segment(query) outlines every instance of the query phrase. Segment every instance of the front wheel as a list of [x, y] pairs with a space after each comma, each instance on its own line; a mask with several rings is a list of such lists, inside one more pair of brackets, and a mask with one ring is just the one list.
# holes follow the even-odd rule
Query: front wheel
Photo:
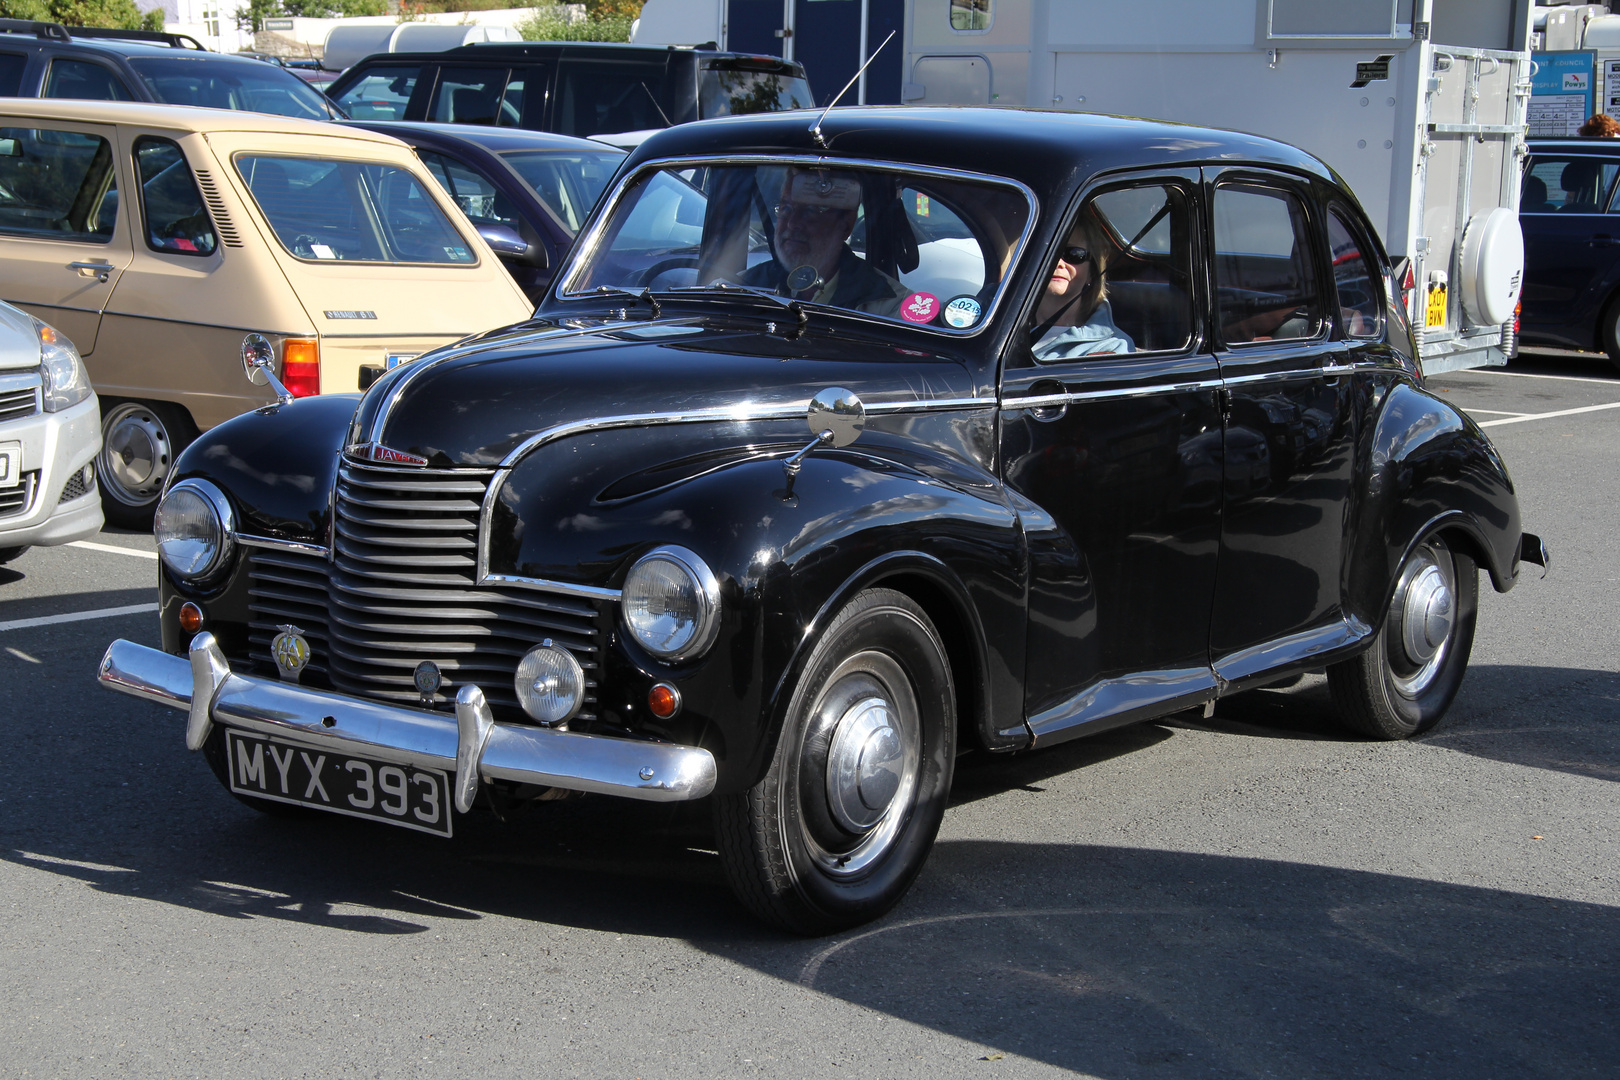
[[836, 616], [813, 651], [794, 692], [782, 732], [766, 776], [749, 791], [716, 798], [716, 823], [723, 866], [734, 892], [759, 918], [796, 934], [822, 934], [863, 923], [884, 914], [905, 894], [927, 858], [942, 819], [951, 780], [955, 748], [955, 701], [951, 673], [941, 639], [926, 613], [909, 598], [893, 590], [873, 589], [859, 595]]
[[1451, 551], [1442, 538], [1433, 534], [1415, 546], [1402, 567], [1388, 615], [1371, 647], [1356, 657], [1328, 668], [1329, 687], [1347, 725], [1360, 732], [1379, 739], [1403, 739], [1432, 728], [1455, 698], [1466, 670], [1474, 634], [1478, 599], [1478, 573], [1472, 558]]
[[1616, 367], [1620, 367], [1620, 294], [1611, 299], [1601, 314], [1601, 345], [1611, 361]]
[[176, 404], [130, 401], [104, 406], [102, 427], [103, 447], [96, 460], [104, 514], [109, 523], [130, 529], [149, 530], [162, 489], [180, 452], [198, 435], [188, 415]]
[[12, 547], [0, 548], [0, 565], [5, 565], [30, 550], [30, 546], [18, 546]]

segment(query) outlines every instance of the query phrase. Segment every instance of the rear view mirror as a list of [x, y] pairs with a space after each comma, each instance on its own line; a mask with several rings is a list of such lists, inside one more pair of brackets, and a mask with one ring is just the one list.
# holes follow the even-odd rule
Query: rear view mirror
[[14, 138], [0, 138], [0, 157], [19, 157], [23, 156], [22, 149], [19, 141]]
[[542, 269], [547, 268], [549, 259], [543, 245], [536, 243], [531, 245], [512, 227], [500, 224], [482, 224], [477, 227], [479, 233], [496, 255], [505, 260]]

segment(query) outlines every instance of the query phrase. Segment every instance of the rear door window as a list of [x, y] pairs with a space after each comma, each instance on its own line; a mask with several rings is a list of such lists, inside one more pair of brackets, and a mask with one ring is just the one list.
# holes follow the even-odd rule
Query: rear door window
[[466, 215], [477, 224], [501, 224], [518, 228], [519, 215], [508, 199], [484, 176], [459, 160], [444, 154], [420, 149], [418, 155], [430, 172]]
[[202, 200], [189, 165], [179, 146], [170, 140], [153, 136], [143, 136], [136, 141], [135, 150], [147, 244], [150, 248], [167, 253], [194, 256], [211, 255], [219, 246], [212, 222]]
[[0, 53], [0, 96], [18, 96], [20, 91], [22, 76], [26, 67], [27, 60], [25, 56], [7, 53]]
[[234, 164], [281, 244], [295, 257], [309, 261], [414, 264], [475, 264], [475, 253], [423, 186], [408, 171], [384, 164], [325, 159], [239, 154]]
[[0, 233], [105, 244], [113, 238], [118, 208], [117, 180], [112, 148], [107, 139], [94, 135], [50, 129], [0, 128]]
[[1590, 156], [1538, 157], [1533, 160], [1522, 186], [1519, 213], [1603, 213], [1606, 206], [1611, 213], [1618, 209], [1610, 203], [1620, 165], [1616, 160]]
[[1324, 310], [1313, 265], [1308, 224], [1302, 201], [1292, 192], [1259, 184], [1224, 184], [1216, 188], [1213, 207], [1218, 315], [1223, 339], [1229, 344], [1312, 337], [1321, 329]]
[[521, 128], [526, 91], [532, 81], [532, 72], [504, 67], [468, 67], [447, 65], [442, 68], [427, 117], [431, 121]]
[[386, 65], [370, 69], [336, 99], [339, 106], [352, 118], [358, 120], [402, 120], [407, 118], [407, 107], [420, 77], [421, 68], [418, 64], [406, 65]]
[[42, 96], [49, 98], [60, 98], [123, 101], [136, 100], [135, 96], [114, 71], [97, 63], [59, 58], [51, 61]]
[[680, 111], [672, 100], [666, 61], [625, 58], [564, 59], [559, 62], [553, 131], [582, 137], [602, 133], [613, 133], [669, 127], [674, 121], [670, 117]]

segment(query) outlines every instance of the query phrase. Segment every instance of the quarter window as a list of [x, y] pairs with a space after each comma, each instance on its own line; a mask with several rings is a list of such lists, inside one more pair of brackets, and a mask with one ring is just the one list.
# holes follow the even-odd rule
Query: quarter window
[[149, 247], [166, 253], [199, 256], [212, 255], [218, 243], [211, 219], [201, 198], [188, 163], [178, 145], [170, 140], [144, 135], [135, 143], [135, 157], [141, 188], [142, 210], [146, 226], [146, 241]]
[[14, 54], [0, 53], [0, 96], [18, 96], [21, 84], [22, 75], [26, 66], [26, 57]]
[[666, 87], [667, 75], [665, 62], [627, 59], [564, 60], [559, 65], [555, 129], [558, 133], [580, 136], [668, 127], [678, 121], [670, 113], [679, 111]]
[[383, 263], [472, 264], [477, 258], [439, 206], [413, 175], [402, 169], [386, 165], [325, 159], [238, 155], [234, 164], [282, 245], [296, 257], [309, 260]]
[[1213, 207], [1218, 321], [1227, 344], [1313, 337], [1321, 327], [1323, 310], [1312, 265], [1309, 231], [1301, 201], [1292, 193], [1256, 184], [1228, 184], [1216, 189]]
[[80, 99], [124, 101], [134, 100], [134, 96], [112, 71], [98, 64], [74, 60], [58, 59], [51, 62], [42, 97]]
[[117, 177], [109, 141], [95, 135], [48, 129], [0, 128], [0, 232], [106, 244], [113, 238], [118, 206]]
[[1338, 209], [1334, 209], [1328, 216], [1328, 236], [1339, 314], [1346, 335], [1355, 338], [1374, 338], [1380, 335], [1382, 306], [1380, 290], [1356, 230], [1346, 222]]
[[358, 120], [403, 120], [420, 72], [419, 65], [372, 68], [337, 99], [337, 104], [352, 118]]
[[1602, 213], [1607, 205], [1612, 213], [1615, 208], [1608, 205], [1620, 165], [1613, 161], [1587, 156], [1548, 158], [1538, 156], [1532, 163], [1522, 187], [1520, 213]]

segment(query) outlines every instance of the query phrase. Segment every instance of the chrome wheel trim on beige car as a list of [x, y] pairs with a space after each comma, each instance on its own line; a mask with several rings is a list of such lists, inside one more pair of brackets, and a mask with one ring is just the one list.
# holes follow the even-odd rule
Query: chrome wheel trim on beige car
[[154, 408], [142, 402], [126, 402], [109, 409], [103, 417], [103, 446], [97, 458], [97, 472], [104, 493], [123, 506], [138, 508], [154, 505], [178, 453], [175, 437], [164, 417]]

